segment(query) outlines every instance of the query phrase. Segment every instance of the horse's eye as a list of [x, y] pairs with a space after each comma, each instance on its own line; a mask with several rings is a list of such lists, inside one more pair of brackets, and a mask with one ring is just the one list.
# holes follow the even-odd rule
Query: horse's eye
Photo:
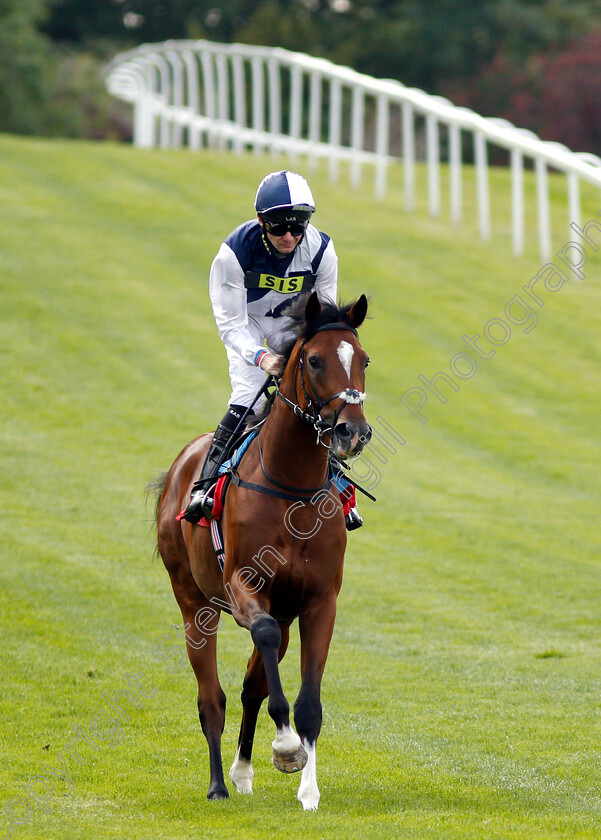
[[308, 358], [308, 360], [309, 364], [312, 369], [318, 369], [320, 366], [320, 362], [318, 358], [314, 356]]
[[369, 357], [367, 357], [364, 362], [364, 368], [367, 368], [369, 365], [370, 361]]

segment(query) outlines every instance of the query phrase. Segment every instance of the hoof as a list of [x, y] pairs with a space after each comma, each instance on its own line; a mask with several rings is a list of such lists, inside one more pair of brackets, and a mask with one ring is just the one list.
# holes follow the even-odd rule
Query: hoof
[[212, 801], [217, 800], [221, 800], [229, 798], [229, 793], [225, 785], [220, 785], [216, 784], [210, 786], [207, 795], [207, 800]]
[[299, 771], [303, 769], [307, 762], [307, 754], [302, 744], [296, 749], [289, 753], [273, 751], [272, 762], [277, 769], [285, 773], [291, 773]]

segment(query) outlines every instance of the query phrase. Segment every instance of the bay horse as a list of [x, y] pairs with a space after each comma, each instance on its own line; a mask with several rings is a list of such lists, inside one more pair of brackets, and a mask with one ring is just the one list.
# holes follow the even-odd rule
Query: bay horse
[[[270, 410], [235, 473], [226, 495], [221, 522], [225, 548], [223, 573], [218, 564], [208, 528], [175, 519], [185, 506], [211, 440], [210, 433], [193, 440], [178, 456], [167, 475], [157, 506], [158, 550], [169, 573], [172, 587], [184, 620], [188, 656], [198, 682], [198, 707], [201, 726], [208, 743], [210, 766], [209, 800], [228, 798], [220, 753], [226, 702], [217, 674], [216, 635], [221, 609], [231, 614], [240, 626], [249, 630], [254, 646], [243, 683], [242, 699], [243, 712], [236, 756], [229, 775], [239, 793], [252, 793], [253, 772], [251, 756], [257, 718], [263, 700], [268, 697], [268, 711], [276, 726], [272, 762], [285, 773], [303, 769], [297, 797], [305, 810], [317, 810], [320, 796], [316, 775], [316, 745], [322, 722], [320, 687], [334, 625], [337, 598], [342, 582], [346, 537], [344, 514], [328, 468], [330, 450], [341, 460], [358, 455], [372, 434], [363, 412], [367, 358], [355, 332], [366, 316], [368, 302], [364, 295], [348, 306], [320, 303], [316, 293], [298, 299], [290, 314], [296, 325], [296, 337], [287, 349], [288, 360]], [[298, 617], [301, 646], [301, 689], [293, 709], [297, 733], [290, 727], [289, 706], [282, 688], [278, 665], [287, 650], [290, 624]]]

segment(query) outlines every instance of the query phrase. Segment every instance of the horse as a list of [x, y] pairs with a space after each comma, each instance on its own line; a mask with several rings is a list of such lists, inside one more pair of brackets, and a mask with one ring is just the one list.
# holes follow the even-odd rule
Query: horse
[[[222, 610], [231, 614], [239, 626], [249, 631], [255, 647], [248, 661], [241, 697], [243, 711], [237, 750], [229, 775], [238, 793], [251, 793], [254, 774], [251, 759], [256, 723], [262, 702], [268, 697], [268, 712], [276, 726], [272, 762], [282, 772], [302, 771], [297, 797], [305, 810], [317, 810], [320, 797], [316, 775], [316, 745], [322, 722], [320, 687], [335, 620], [337, 596], [341, 587], [347, 534], [342, 506], [331, 482], [330, 451], [341, 461], [358, 455], [372, 434], [363, 412], [367, 355], [358, 341], [357, 329], [365, 319], [368, 303], [364, 295], [346, 306], [320, 302], [315, 292], [297, 301], [296, 311], [289, 311], [297, 333], [286, 351], [287, 360], [281, 381], [271, 397], [270, 408], [236, 470], [226, 494], [221, 521], [225, 551], [221, 572], [208, 529], [175, 518], [185, 506], [211, 440], [211, 433], [200, 436], [185, 447], [167, 473], [157, 506], [157, 543], [183, 617], [188, 656], [198, 683], [198, 710], [201, 727], [208, 743], [210, 774], [207, 800], [228, 798], [220, 751], [227, 702], [217, 674], [216, 635]], [[278, 665], [287, 650], [290, 625], [298, 617], [301, 646], [301, 689], [294, 706], [295, 733], [290, 724], [289, 704], [283, 692]]]

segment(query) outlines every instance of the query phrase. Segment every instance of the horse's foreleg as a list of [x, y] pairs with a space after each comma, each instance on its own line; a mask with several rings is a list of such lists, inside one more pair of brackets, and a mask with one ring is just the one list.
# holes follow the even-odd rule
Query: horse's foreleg
[[272, 744], [274, 766], [284, 772], [294, 772], [303, 768], [308, 758], [299, 737], [290, 727], [289, 716], [289, 705], [282, 688], [278, 665], [278, 654], [282, 641], [282, 635], [277, 620], [264, 613], [254, 617], [250, 626], [251, 635], [254, 643], [262, 658], [269, 694], [268, 711], [276, 725], [276, 737]]
[[300, 614], [299, 621], [301, 644], [301, 661], [302, 683], [300, 692], [294, 707], [295, 724], [308, 758], [303, 771], [297, 797], [305, 810], [316, 810], [319, 804], [320, 794], [317, 783], [316, 770], [316, 743], [321, 730], [322, 718], [322, 710], [320, 698], [320, 687], [334, 625], [336, 610], [336, 597], [333, 593], [327, 600], [314, 601]]
[[[262, 658], [256, 646], [249, 660], [246, 674], [244, 679], [241, 697], [243, 712], [237, 751], [235, 759], [229, 772], [230, 777], [234, 783], [238, 792], [243, 793], [252, 793], [252, 783], [254, 774], [251, 762], [254, 737], [258, 715], [263, 701], [268, 695], [268, 685]], [[282, 659], [287, 649], [289, 638], [289, 624], [280, 624], [281, 634], [281, 640], [278, 656], [278, 662]]]

